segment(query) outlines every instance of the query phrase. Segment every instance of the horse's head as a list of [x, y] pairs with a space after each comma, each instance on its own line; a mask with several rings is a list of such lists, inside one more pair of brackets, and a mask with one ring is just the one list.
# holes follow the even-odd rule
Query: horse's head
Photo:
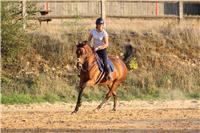
[[89, 47], [91, 46], [89, 46], [87, 41], [82, 41], [84, 42], [79, 42], [77, 45], [76, 53], [77, 57], [77, 67], [79, 70], [82, 69], [82, 66], [87, 59], [90, 55], [91, 48]]

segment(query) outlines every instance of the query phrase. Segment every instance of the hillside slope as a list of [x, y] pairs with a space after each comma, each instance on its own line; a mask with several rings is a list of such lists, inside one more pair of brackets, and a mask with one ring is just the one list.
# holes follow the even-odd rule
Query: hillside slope
[[[110, 36], [110, 47], [108, 51], [116, 56], [122, 56], [127, 39], [131, 40], [132, 45], [136, 50], [135, 56], [138, 66], [137, 70], [130, 70], [128, 77], [119, 90], [119, 97], [122, 99], [142, 98], [148, 94], [151, 98], [163, 96], [165, 98], [172, 98], [190, 95], [194, 98], [199, 98], [200, 86], [200, 29], [193, 27], [185, 27], [173, 26], [169, 24], [158, 29], [160, 30], [143, 32], [123, 32], [123, 33], [108, 31]], [[61, 99], [65, 101], [76, 99], [77, 92], [78, 78], [75, 65], [76, 57], [75, 52], [77, 40], [84, 40], [87, 38], [87, 34], [83, 33], [74, 33], [60, 32], [55, 35], [50, 33], [30, 32], [32, 33], [28, 33], [31, 44], [22, 52], [17, 57], [17, 65], [12, 65], [2, 64], [2, 94], [6, 96], [13, 94], [26, 94], [43, 96], [48, 97], [52, 97], [56, 100]], [[96, 100], [101, 98], [107, 90], [105, 89], [88, 89], [85, 93], [85, 99], [90, 100]], [[5, 99], [4, 102], [9, 99]]]

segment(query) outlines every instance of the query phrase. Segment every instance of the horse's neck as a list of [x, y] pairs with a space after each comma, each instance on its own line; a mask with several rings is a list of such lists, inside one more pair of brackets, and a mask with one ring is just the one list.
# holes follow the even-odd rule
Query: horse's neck
[[93, 64], [96, 60], [95, 54], [92, 53], [88, 58], [87, 63], [88, 61], [88, 65]]
[[88, 65], [93, 64], [93, 62], [97, 61], [96, 60], [96, 56], [94, 52], [93, 51], [89, 45], [87, 48], [89, 50], [86, 50], [90, 53], [88, 53], [89, 55], [87, 59], [87, 61]]

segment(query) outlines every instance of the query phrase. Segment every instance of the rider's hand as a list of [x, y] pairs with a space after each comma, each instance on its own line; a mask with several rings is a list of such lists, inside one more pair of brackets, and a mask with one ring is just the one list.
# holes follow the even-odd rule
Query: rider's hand
[[99, 47], [97, 47], [93, 50], [96, 51], [100, 50]]

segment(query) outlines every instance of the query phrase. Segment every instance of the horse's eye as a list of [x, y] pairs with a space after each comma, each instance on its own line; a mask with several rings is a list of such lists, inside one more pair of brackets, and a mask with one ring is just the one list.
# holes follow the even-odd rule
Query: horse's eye
[[78, 49], [76, 52], [77, 55], [82, 55], [83, 53], [82, 49]]
[[77, 56], [79, 53], [77, 49], [76, 52]]

